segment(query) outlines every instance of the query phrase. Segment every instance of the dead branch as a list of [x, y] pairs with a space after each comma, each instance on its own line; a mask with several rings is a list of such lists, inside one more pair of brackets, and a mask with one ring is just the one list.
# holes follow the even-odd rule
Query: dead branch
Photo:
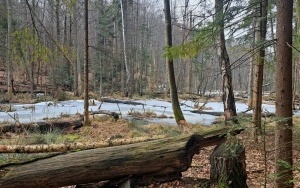
[[106, 141], [102, 141], [89, 143], [77, 143], [55, 144], [49, 144], [27, 145], [0, 145], [0, 153], [38, 153], [59, 152], [64, 152], [78, 150], [83, 150], [108, 147], [124, 145], [136, 143], [143, 142], [160, 139], [166, 137], [163, 135], [156, 135], [158, 136], [146, 137], [140, 137], [128, 139], [107, 139]]

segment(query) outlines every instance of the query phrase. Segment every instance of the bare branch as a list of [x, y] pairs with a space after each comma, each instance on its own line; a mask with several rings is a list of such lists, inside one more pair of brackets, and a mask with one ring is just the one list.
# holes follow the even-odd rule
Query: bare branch
[[295, 50], [300, 53], [300, 50], [295, 47], [292, 45], [291, 45], [287, 42], [285, 43], [291, 48]]
[[58, 48], [59, 50], [66, 59], [67, 60], [69, 64], [74, 65], [74, 64], [71, 59], [64, 51], [62, 48], [62, 47], [54, 38], [43, 23], [32, 9], [28, 1], [29, 0], [26, 0], [26, 3], [27, 5], [30, 10], [30, 11], [36, 18], [46, 32], [52, 41]]

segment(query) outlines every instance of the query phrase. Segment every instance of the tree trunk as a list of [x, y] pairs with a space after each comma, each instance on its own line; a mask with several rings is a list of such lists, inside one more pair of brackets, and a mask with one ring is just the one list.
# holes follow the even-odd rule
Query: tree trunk
[[253, 71], [254, 67], [253, 64], [254, 58], [252, 57], [251, 56], [250, 63], [248, 77], [248, 89], [247, 87], [248, 93], [248, 100], [247, 104], [249, 109], [252, 109], [253, 107]]
[[[30, 91], [31, 97], [33, 100], [34, 96], [34, 90], [36, 87], [34, 79], [34, 72], [36, 65], [37, 67], [36, 61], [39, 59], [34, 59], [36, 60], [31, 60], [31, 64], [30, 87]], [[37, 42], [38, 43], [40, 42], [38, 38], [39, 37], [38, 35], [36, 26], [34, 17], [32, 15], [32, 22], [33, 26], [32, 31], [31, 30], [33, 36], [33, 40]], [[32, 11], [35, 12], [37, 12], [36, 11], [38, 4], [35, 0], [32, 0]], [[33, 54], [35, 50], [36, 51], [40, 50], [35, 48], [40, 48], [38, 47], [34, 47], [32, 50], [34, 51], [32, 52]]]
[[122, 27], [123, 45], [124, 61], [126, 73], [125, 91], [125, 96], [128, 97], [132, 97], [131, 95], [132, 91], [131, 84], [131, 76], [130, 72], [129, 67], [127, 56], [126, 40], [125, 27], [125, 23], [124, 16], [125, 18], [124, 12], [127, 12], [127, 6], [126, 4], [124, 8], [123, 1], [124, 0], [120, 0], [121, 9], [122, 21]]
[[88, 110], [89, 106], [89, 53], [88, 30], [88, 0], [85, 0], [85, 5], [84, 3], [85, 11], [85, 54], [84, 73], [84, 124], [85, 126], [89, 125], [89, 114]]
[[[190, 166], [194, 154], [198, 153], [200, 148], [215, 145], [225, 140], [226, 136], [231, 130], [227, 128], [218, 128], [220, 129], [211, 130], [202, 134], [186, 135], [152, 141], [148, 142], [102, 148], [73, 152], [53, 157], [38, 160], [18, 165], [10, 165], [2, 166], [0, 173], [0, 184], [1, 188], [28, 187], [57, 187], [94, 182], [125, 177], [142, 177], [146, 175], [151, 176], [155, 176], [172, 174], [184, 171]], [[240, 132], [241, 130], [235, 128], [235, 134]]]
[[[276, 98], [275, 102], [276, 108], [276, 117], [278, 120], [276, 125], [275, 138], [275, 157], [276, 171], [275, 173], [277, 176], [275, 180], [275, 187], [279, 188], [294, 187], [292, 182], [293, 178], [292, 164], [293, 166], [292, 153], [292, 98], [293, 100], [292, 91], [292, 49], [287, 45], [292, 45], [292, 30], [293, 8], [293, 0], [277, 0], [277, 19], [276, 36], [277, 40], [276, 55], [277, 59], [276, 70]], [[290, 165], [290, 167], [288, 167], [282, 163], [286, 163]]]
[[[173, 58], [171, 57], [167, 57], [166, 60], [168, 69], [169, 77], [170, 94], [172, 106], [173, 111], [175, 119], [178, 125], [182, 128], [186, 123], [186, 122], [180, 107], [178, 98], [177, 89], [175, 78], [174, 67], [173, 62]], [[169, 0], [164, 0], [165, 23], [166, 25], [166, 45], [167, 47], [171, 47], [172, 45], [172, 28], [171, 19], [170, 8], [170, 4]]]
[[[251, 54], [249, 71], [248, 78], [248, 107], [249, 109], [253, 109], [253, 90], [254, 74], [253, 76], [254, 70], [254, 63], [255, 59], [254, 54]], [[252, 37], [253, 37], [252, 44], [251, 44], [253, 49], [255, 48], [256, 28], [256, 23], [257, 9], [254, 9], [254, 15], [252, 26], [253, 30]]]
[[[296, 110], [296, 102], [299, 96], [299, 80], [300, 74], [299, 70], [300, 64], [300, 52], [297, 52], [296, 55], [296, 59], [295, 57], [296, 62], [294, 64], [295, 68], [294, 69], [294, 85], [293, 90], [294, 88], [293, 105], [293, 109]], [[296, 33], [294, 45], [297, 49], [300, 49], [300, 0], [297, 0], [296, 3], [296, 24], [295, 22], [296, 28]]]
[[[56, 63], [54, 55], [56, 53], [52, 53], [50, 56], [49, 61], [50, 61], [49, 65], [50, 64], [49, 70], [51, 85], [51, 93], [53, 97], [54, 88], [56, 87], [55, 72]], [[54, 8], [50, 8], [50, 13], [49, 11], [50, 16], [50, 20], [51, 30], [46, 33], [50, 36], [50, 34], [55, 41], [54, 35], [55, 31], [54, 23], [55, 23], [54, 19], [55, 17]], [[54, 41], [52, 41], [49, 45], [50, 50], [54, 52], [55, 52], [55, 48]], [[53, 5], [53, 1], [48, 0], [48, 3], [51, 3], [52, 7]], [[27, 1], [25, 1], [29, 3], [26, 4], [29, 4], [30, 3]], [[43, 28], [47, 29], [46, 27]], [[36, 14], [35, 15], [36, 17]]]
[[252, 125], [254, 129], [254, 137], [256, 137], [260, 134], [261, 130], [261, 121], [262, 105], [263, 75], [264, 71], [265, 53], [265, 46], [264, 44], [266, 39], [267, 25], [267, 14], [268, 0], [260, 0], [259, 8], [260, 12], [259, 14], [260, 16], [258, 27], [257, 41], [256, 42], [259, 47], [259, 53], [256, 54], [255, 62], [256, 60], [255, 69], [255, 77], [253, 91], [253, 108]]
[[74, 41], [72, 42], [75, 44], [74, 49], [76, 52], [76, 57], [73, 59], [76, 59], [74, 65], [74, 95], [78, 97], [79, 95], [79, 81], [78, 77], [79, 69], [79, 62], [80, 64], [79, 58], [76, 58], [80, 55], [78, 53], [79, 51], [77, 50], [79, 45], [78, 44], [79, 37], [78, 36], [78, 19], [77, 15], [78, 11], [78, 2], [76, 1], [74, 6], [73, 13], [73, 22], [74, 20], [73, 28], [74, 26], [73, 31], [74, 31], [73, 38]]
[[233, 90], [232, 79], [231, 67], [229, 58], [228, 53], [226, 48], [226, 44], [224, 30], [224, 19], [223, 8], [224, 4], [223, 0], [216, 0], [215, 6], [216, 16], [216, 20], [215, 20], [218, 24], [219, 28], [218, 41], [218, 46], [219, 44], [218, 50], [219, 60], [221, 67], [222, 74], [223, 80], [223, 100], [224, 108], [225, 122], [230, 121], [228, 120], [233, 120], [234, 123], [238, 123], [235, 117], [237, 115]]
[[12, 89], [13, 81], [13, 74], [12, 76], [13, 71], [12, 66], [12, 62], [10, 57], [11, 53], [11, 28], [12, 24], [11, 7], [11, 2], [10, 0], [6, 0], [7, 8], [7, 91], [9, 99], [11, 99], [13, 94], [13, 87]]
[[60, 0], [55, 0], [55, 16], [56, 34], [56, 42], [59, 46], [56, 45], [55, 48], [55, 53], [53, 54], [57, 54], [54, 57], [54, 63], [55, 65], [53, 74], [54, 82], [53, 88], [53, 92], [52, 96], [54, 97], [58, 97], [56, 95], [56, 91], [60, 85], [60, 81], [58, 77], [58, 70], [62, 67], [60, 67], [62, 63], [61, 60], [61, 59], [58, 53], [59, 49], [59, 47], [61, 44], [61, 35], [60, 24], [61, 26], [60, 17]]

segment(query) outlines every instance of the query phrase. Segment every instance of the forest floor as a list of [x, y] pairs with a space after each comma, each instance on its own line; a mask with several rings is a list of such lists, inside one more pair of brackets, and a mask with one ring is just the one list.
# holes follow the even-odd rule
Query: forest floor
[[[109, 116], [95, 117], [91, 121], [91, 126], [87, 127], [83, 127], [75, 131], [65, 133], [59, 132], [52, 132], [48, 134], [28, 133], [32, 135], [24, 135], [9, 133], [0, 137], [0, 144], [14, 144], [19, 143], [28, 144], [72, 142], [77, 142], [90, 141], [92, 142], [118, 138], [150, 137], [154, 135], [166, 137], [176, 136], [182, 134], [178, 127], [173, 125], [147, 124], [147, 118], [143, 117], [139, 116], [130, 120], [120, 119], [116, 121]], [[236, 136], [245, 146], [246, 156], [247, 185], [251, 188], [274, 187], [275, 171], [275, 152], [274, 147], [275, 137], [275, 118], [266, 118], [263, 122], [265, 129], [265, 136], [259, 137], [258, 142], [255, 142], [251, 135], [251, 128], [248, 128], [242, 133]], [[156, 183], [146, 186], [138, 186], [141, 187], [148, 187], [152, 188], [156, 187], [163, 188], [180, 187], [184, 188], [199, 187], [203, 179], [209, 179], [210, 169], [209, 157], [215, 147], [208, 147], [202, 149], [199, 154], [194, 156], [190, 168], [186, 171], [182, 173], [182, 178], [171, 182], [161, 183]], [[293, 137], [294, 141], [293, 154], [294, 164], [294, 179], [295, 187], [300, 187], [300, 145], [298, 144], [300, 140], [300, 117], [294, 117], [294, 133]], [[13, 161], [22, 160], [26, 160], [26, 157], [20, 157], [19, 155], [3, 154], [0, 153], [0, 163], [10, 163], [9, 159]], [[221, 126], [219, 125], [205, 126], [199, 125], [189, 125], [189, 133], [198, 132], [209, 129], [214, 126]], [[249, 127], [251, 121], [247, 118], [240, 121], [242, 126]], [[68, 122], [70, 117], [64, 117]], [[91, 187], [101, 187], [96, 184]], [[68, 186], [74, 188], [77, 186]], [[16, 159], [17, 156], [21, 159]]]
[[[154, 135], [158, 135], [168, 137], [179, 135], [181, 133], [177, 126], [168, 126], [155, 124], [143, 125], [137, 120], [131, 121], [120, 119], [116, 121], [109, 117], [94, 118], [91, 122], [92, 127], [83, 127], [78, 130], [69, 132], [63, 134], [64, 139], [57, 133], [50, 135], [44, 135], [44, 139], [35, 135], [36, 142], [47, 142], [47, 140], [55, 143], [60, 142], [65, 139], [69, 142], [94, 141], [104, 140], [118, 138], [148, 137]], [[273, 181], [276, 177], [274, 173], [275, 169], [274, 160], [274, 122], [269, 121], [266, 125], [266, 132], [265, 137], [260, 137], [258, 142], [254, 142], [250, 134], [251, 129], [247, 129], [236, 137], [245, 145], [246, 157], [247, 183], [250, 188], [274, 187]], [[193, 158], [191, 166], [188, 170], [182, 173], [182, 179], [164, 183], [156, 183], [146, 186], [136, 186], [139, 187], [148, 187], [152, 188], [157, 187], [163, 188], [180, 187], [184, 188], [199, 187], [204, 178], [209, 180], [210, 168], [209, 157], [215, 147], [208, 147], [202, 149], [199, 154], [195, 155]], [[294, 177], [295, 187], [300, 187], [300, 165], [298, 161], [300, 158], [300, 146], [295, 143], [299, 143], [300, 137], [300, 122], [300, 118], [294, 118], [295, 129], [294, 134], [294, 160], [295, 164]], [[21, 139], [19, 135], [10, 134], [8, 138], [2, 138], [0, 144], [12, 143], [15, 137], [19, 143]], [[190, 132], [199, 132], [210, 128], [210, 126], [193, 125], [189, 125]], [[93, 186], [87, 186], [90, 187], [100, 187], [97, 183]], [[3, 162], [3, 158], [1, 159], [4, 155], [0, 153], [0, 158]], [[23, 137], [28, 139], [29, 136], [27, 135]], [[30, 143], [34, 142], [31, 138]], [[68, 186], [74, 188], [77, 186]], [[25, 143], [29, 141], [28, 140], [23, 142]], [[15, 157], [13, 160], [16, 161]]]
[[[250, 188], [274, 187], [275, 171], [274, 155], [275, 153], [274, 148], [275, 136], [274, 127], [274, 122], [269, 121], [266, 125], [265, 137], [261, 136], [259, 142], [255, 142], [251, 136], [251, 129], [246, 129], [244, 132], [237, 136], [240, 141], [244, 144], [246, 153], [246, 159], [247, 183]], [[151, 184], [143, 187], [148, 187], [152, 188], [157, 187], [163, 188], [180, 187], [185, 188], [196, 187], [200, 187], [201, 183], [204, 179], [209, 179], [210, 169], [209, 157], [215, 147], [208, 147], [202, 149], [199, 154], [195, 155], [193, 158], [191, 166], [188, 170], [182, 173], [182, 178], [171, 182]], [[112, 122], [107, 126], [102, 125], [101, 127], [94, 126], [97, 131], [93, 131], [95, 138], [98, 133], [105, 137], [109, 137], [113, 135], [119, 135], [123, 137], [131, 137], [135, 134], [146, 136], [148, 134], [154, 134], [158, 135], [163, 134], [166, 136], [172, 136], [175, 134], [180, 134], [176, 126], [167, 127], [159, 125], [147, 125], [142, 128], [138, 126], [132, 126], [132, 123], [129, 127], [126, 123]], [[299, 131], [300, 125], [300, 118], [295, 118], [294, 121], [295, 126], [294, 137], [294, 148], [293, 152], [295, 165], [294, 178], [295, 187], [300, 187], [300, 165], [299, 161], [300, 157], [300, 145], [298, 145], [300, 138]], [[191, 132], [198, 132], [202, 130], [208, 129], [208, 127], [196, 125], [194, 125], [189, 127]]]

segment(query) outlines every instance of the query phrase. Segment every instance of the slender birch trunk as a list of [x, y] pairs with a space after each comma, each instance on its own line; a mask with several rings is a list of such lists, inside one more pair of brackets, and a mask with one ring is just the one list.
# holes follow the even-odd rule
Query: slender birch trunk
[[124, 61], [126, 73], [125, 91], [125, 95], [126, 97], [130, 97], [131, 95], [131, 82], [130, 84], [131, 79], [131, 75], [129, 69], [128, 61], [127, 56], [126, 40], [125, 29], [124, 12], [123, 0], [120, 0], [121, 9], [122, 23], [122, 29], [123, 43], [123, 47]]

